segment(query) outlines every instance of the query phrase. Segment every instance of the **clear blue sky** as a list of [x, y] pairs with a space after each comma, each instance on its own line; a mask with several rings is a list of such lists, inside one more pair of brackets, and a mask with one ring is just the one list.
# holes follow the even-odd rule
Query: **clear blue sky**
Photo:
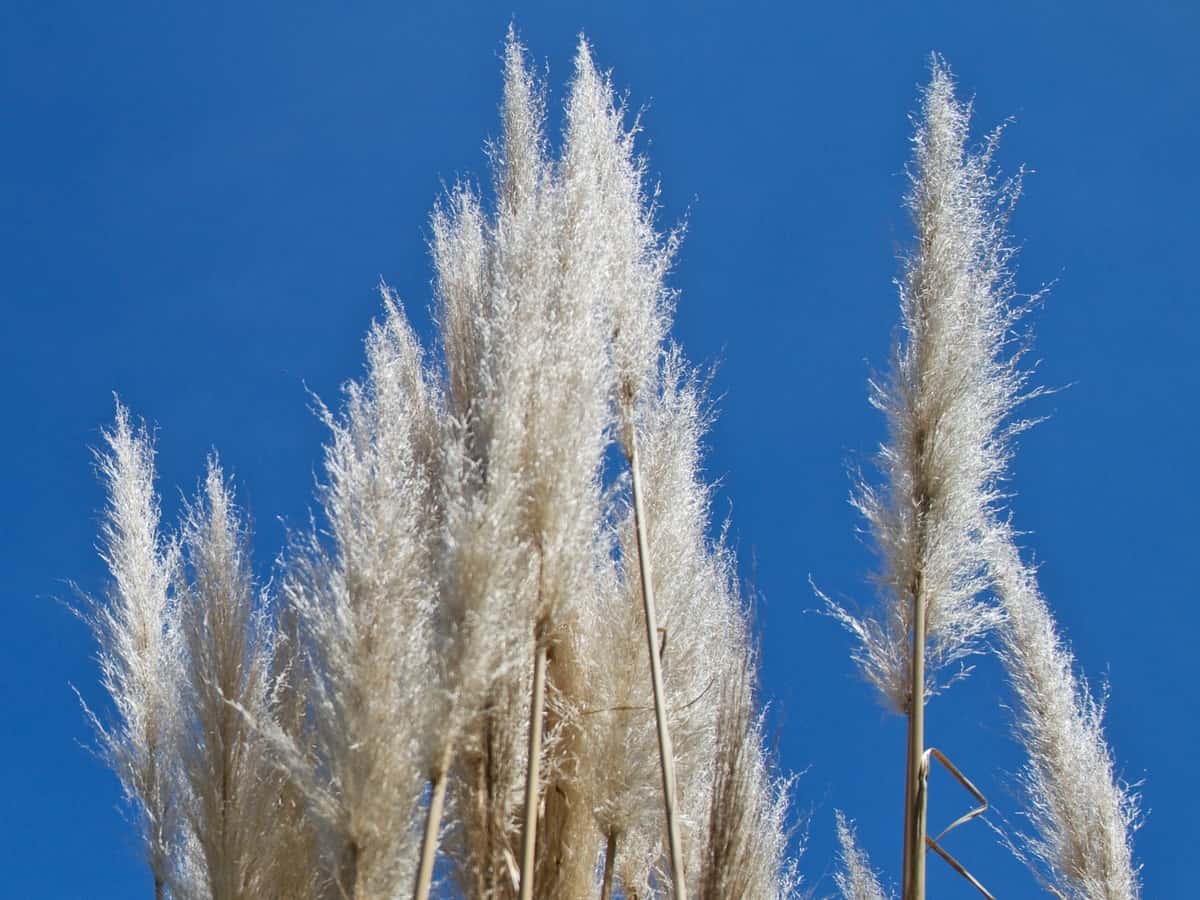
[[[195, 486], [209, 448], [218, 447], [257, 523], [258, 568], [266, 576], [284, 528], [305, 518], [322, 437], [304, 386], [329, 399], [357, 372], [380, 276], [396, 288], [428, 335], [427, 215], [444, 182], [484, 171], [483, 139], [496, 133], [500, 48], [511, 16], [560, 97], [579, 30], [645, 116], [644, 148], [663, 187], [663, 221], [690, 220], [674, 283], [682, 291], [676, 331], [693, 360], [720, 363], [714, 389], [723, 397], [708, 456], [745, 570], [763, 596], [764, 694], [771, 700], [782, 765], [801, 772], [795, 802], [811, 833], [801, 868], [818, 894], [831, 892], [833, 808], [857, 818], [864, 846], [894, 882], [899, 852], [904, 724], [883, 712], [850, 667], [847, 637], [815, 608], [808, 577], [832, 593], [867, 599], [871, 553], [856, 536], [845, 471], [883, 436], [865, 397], [869, 364], [884, 364], [896, 314], [894, 253], [909, 231], [900, 203], [914, 97], [932, 49], [945, 54], [986, 128], [1012, 116], [998, 162], [1034, 169], [1012, 227], [1022, 247], [1020, 286], [1057, 282], [1036, 322], [1041, 382], [1067, 388], [1036, 408], [1051, 418], [1022, 439], [1013, 482], [1017, 522], [1043, 562], [1043, 587], [1090, 678], [1112, 682], [1107, 728], [1126, 777], [1144, 782], [1148, 819], [1136, 842], [1149, 898], [1194, 895], [1197, 602], [1200, 491], [1195, 484], [1200, 358], [1196, 273], [1200, 21], [1195, 4], [831, 4], [514, 4], [322, 3], [99, 4], [9, 0], [0, 15], [0, 347], [7, 424], [0, 448], [4, 625], [0, 633], [0, 771], [0, 896], [101, 899], [148, 896], [150, 886], [118, 809], [118, 784], [83, 748], [91, 740], [70, 685], [99, 700], [90, 637], [60, 604], [70, 578], [95, 591], [104, 583], [93, 545], [102, 500], [87, 450], [111, 415], [113, 390], [158, 427], [162, 492], [169, 515]], [[1012, 816], [1011, 774], [1021, 759], [1009, 736], [998, 666], [983, 658], [973, 679], [930, 705], [928, 733]], [[955, 834], [952, 847], [1000, 897], [1035, 896], [1034, 885], [982, 825]], [[937, 859], [930, 860], [932, 897], [972, 897]], [[950, 814], [954, 788], [934, 784], [934, 821]]]

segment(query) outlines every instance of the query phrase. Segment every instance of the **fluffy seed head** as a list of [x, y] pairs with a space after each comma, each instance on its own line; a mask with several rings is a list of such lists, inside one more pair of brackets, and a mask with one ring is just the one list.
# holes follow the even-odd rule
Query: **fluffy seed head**
[[955, 99], [953, 80], [943, 63], [936, 58], [914, 139], [915, 153], [908, 204], [916, 229], [916, 245], [906, 263], [900, 287], [901, 325], [889, 375], [872, 383], [872, 403], [886, 415], [890, 437], [877, 456], [883, 484], [861, 481], [853, 500], [869, 525], [883, 565], [878, 580], [883, 600], [881, 613], [859, 618], [836, 606], [833, 611], [861, 640], [855, 659], [892, 708], [901, 711], [908, 707], [913, 601], [918, 595], [927, 612], [927, 693], [938, 691], [941, 672], [975, 651], [979, 640], [998, 623], [998, 612], [979, 598], [988, 583], [982, 547], [983, 531], [995, 512], [1012, 434], [1026, 424], [1007, 422], [1021, 395], [1026, 376], [1017, 366], [1020, 350], [1012, 351], [1013, 327], [1023, 309], [1016, 303], [1009, 266], [1013, 254], [1004, 231], [1009, 210], [1018, 193], [1019, 181], [998, 182], [990, 169], [995, 132], [979, 152], [967, 149], [970, 107]]
[[181, 661], [176, 609], [170, 588], [178, 562], [177, 544], [164, 540], [159, 531], [160, 509], [154, 486], [154, 446], [145, 426], [132, 424], [128, 410], [118, 400], [114, 426], [103, 434], [108, 450], [97, 453], [99, 471], [107, 489], [107, 507], [101, 531], [101, 553], [112, 579], [104, 603], [93, 603], [85, 614], [97, 639], [102, 684], [112, 700], [115, 714], [107, 724], [89, 712], [103, 756], [120, 780], [126, 800], [134, 813], [155, 881], [163, 885], [171, 878], [170, 859], [176, 828], [174, 801], [179, 791], [176, 747], [181, 727], [177, 698]]
[[1007, 620], [1001, 630], [1001, 653], [1018, 703], [1015, 710], [1018, 734], [1029, 758], [1020, 776], [1031, 833], [1021, 834], [1009, 845], [1041, 875], [1043, 880], [1068, 900], [1136, 900], [1140, 895], [1138, 868], [1133, 864], [1132, 836], [1140, 821], [1137, 795], [1119, 780], [1103, 730], [1103, 706], [1076, 675], [1074, 657], [1059, 635], [1052, 615], [1040, 593], [1034, 571], [1022, 562], [1010, 530], [997, 526], [989, 542], [991, 561]]
[[885, 900], [888, 895], [884, 892], [865, 852], [858, 846], [852, 822], [848, 821], [839, 809], [836, 813], [836, 827], [840, 850], [840, 870], [834, 874], [834, 880], [844, 900]]

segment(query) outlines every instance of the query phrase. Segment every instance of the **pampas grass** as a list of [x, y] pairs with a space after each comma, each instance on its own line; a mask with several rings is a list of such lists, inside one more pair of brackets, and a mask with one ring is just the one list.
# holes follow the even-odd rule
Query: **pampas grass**
[[258, 609], [249, 553], [249, 533], [236, 508], [230, 487], [216, 457], [211, 457], [200, 498], [188, 509], [183, 528], [183, 545], [190, 578], [178, 587], [180, 630], [186, 654], [180, 700], [192, 719], [184, 725], [191, 740], [181, 742], [180, 751], [190, 799], [182, 812], [203, 858], [201, 883], [191, 886], [190, 895], [234, 899], [273, 896], [275, 872], [259, 864], [258, 839], [276, 828], [279, 782], [277, 770], [267, 757], [267, 749], [241, 708], [264, 717], [269, 708], [270, 624]]
[[1119, 780], [1114, 759], [1102, 729], [1103, 705], [1092, 696], [1087, 684], [1076, 675], [1076, 664], [1038, 588], [1035, 571], [1022, 562], [1013, 534], [1007, 526], [996, 526], [989, 543], [991, 563], [1006, 617], [1001, 633], [1000, 653], [1018, 702], [1015, 708], [1017, 733], [1028, 759], [1020, 777], [1025, 813], [1032, 831], [1009, 837], [1009, 846], [1036, 871], [1045, 886], [1068, 900], [1136, 900], [1141, 895], [1139, 872], [1133, 861], [1132, 836], [1140, 822], [1138, 796]]
[[916, 231], [916, 246], [905, 261], [900, 290], [901, 330], [888, 375], [871, 380], [871, 401], [887, 418], [889, 439], [876, 456], [883, 484], [860, 481], [853, 500], [871, 528], [882, 566], [878, 581], [883, 596], [880, 613], [857, 618], [839, 607], [833, 609], [861, 642], [854, 658], [890, 708], [903, 713], [918, 707], [911, 685], [914, 613], [924, 614], [927, 672], [917, 690], [929, 697], [946, 685], [944, 673], [973, 653], [999, 620], [998, 612], [980, 598], [988, 584], [981, 536], [1000, 499], [999, 484], [1009, 455], [1008, 442], [1015, 429], [1006, 422], [1021, 397], [1025, 378], [1009, 348], [1019, 313], [1009, 268], [1012, 253], [1004, 228], [1021, 183], [998, 181], [989, 168], [998, 133], [992, 133], [978, 153], [967, 149], [970, 108], [956, 99], [949, 69], [936, 57], [913, 140], [915, 152], [908, 203]]
[[908, 204], [916, 232], [916, 246], [906, 261], [900, 286], [901, 332], [887, 377], [872, 381], [871, 403], [886, 415], [890, 438], [877, 454], [883, 485], [861, 481], [853, 500], [869, 526], [880, 556], [881, 611], [860, 617], [833, 603], [829, 606], [859, 641], [854, 655], [863, 672], [891, 708], [906, 715], [909, 723], [905, 812], [905, 896], [924, 896], [925, 829], [921, 767], [925, 701], [945, 685], [943, 673], [970, 655], [1001, 618], [997, 609], [981, 598], [988, 584], [983, 543], [988, 524], [995, 514], [1011, 435], [1024, 426], [1007, 424], [1026, 380], [1010, 347], [1012, 329], [1020, 313], [1009, 267], [1013, 252], [1004, 231], [1009, 211], [1019, 192], [1020, 180], [999, 182], [990, 170], [997, 132], [976, 153], [967, 148], [970, 108], [955, 98], [953, 80], [945, 64], [935, 56], [913, 141], [915, 150]]
[[311, 537], [306, 555], [296, 559], [289, 592], [311, 655], [310, 705], [318, 765], [329, 783], [316, 805], [340, 845], [338, 885], [354, 897], [392, 897], [412, 883], [416, 869], [416, 815], [429, 763], [428, 735], [432, 709], [428, 697], [433, 685], [433, 608], [435, 593], [431, 539], [438, 527], [435, 472], [439, 432], [438, 400], [427, 379], [420, 347], [391, 295], [385, 293], [385, 318], [367, 336], [367, 377], [348, 387], [343, 417], [326, 416], [333, 437], [327, 449], [322, 500], [332, 539], [330, 550]]
[[[1012, 277], [1013, 248], [1005, 230], [1021, 179], [999, 180], [990, 167], [999, 132], [991, 133], [978, 151], [967, 147], [971, 107], [957, 100], [948, 68], [935, 56], [917, 124], [909, 201], [917, 244], [906, 261], [901, 286], [901, 333], [887, 378], [872, 381], [872, 401], [887, 417], [890, 438], [877, 455], [884, 484], [860, 483], [853, 501], [868, 522], [881, 558], [882, 610], [861, 617], [831, 602], [830, 609], [858, 638], [854, 659], [891, 708], [908, 716], [903, 882], [904, 900], [922, 900], [925, 892], [927, 757], [924, 741], [924, 700], [967, 671], [961, 664], [995, 633], [1018, 701], [1017, 727], [1030, 761], [1021, 779], [1034, 834], [1006, 841], [1021, 857], [1039, 863], [1043, 882], [1062, 897], [1131, 898], [1139, 894], [1129, 839], [1137, 819], [1135, 798], [1115, 780], [1113, 760], [1100, 728], [1101, 709], [1079, 681], [1030, 570], [1023, 565], [1001, 511], [1012, 437], [1031, 423], [1013, 416], [1018, 405], [1039, 392], [1027, 390], [1028, 373], [1020, 365], [1024, 350], [1015, 328], [1030, 302], [1018, 300]], [[843, 892], [874, 892], [864, 862], [848, 842], [851, 833], [839, 818], [844, 860]], [[983, 890], [965, 869], [959, 873]]]
[[[366, 369], [332, 408], [316, 404], [328, 433], [314, 521], [291, 533], [274, 581], [260, 587], [249, 556], [249, 522], [215, 456], [176, 534], [161, 531], [152, 440], [120, 404], [97, 460], [108, 494], [101, 549], [113, 580], [104, 600], [87, 607], [112, 714], [93, 717], [101, 754], [118, 775], [150, 866], [156, 897], [225, 900], [429, 897], [443, 878], [471, 900], [698, 897], [702, 900], [785, 900], [801, 890], [788, 813], [793, 780], [778, 772], [758, 691], [759, 655], [732, 548], [714, 524], [702, 446], [712, 417], [704, 380], [668, 337], [676, 297], [666, 283], [680, 234], [658, 230], [656, 199], [635, 146], [638, 129], [585, 40], [578, 43], [560, 138], [547, 137], [546, 91], [512, 29], [504, 47], [500, 138], [490, 147], [491, 185], [454, 184], [431, 217], [436, 342], [428, 355], [390, 289], [365, 341]], [[996, 634], [1016, 695], [1031, 834], [1009, 840], [1061, 897], [1133, 900], [1140, 890], [1129, 838], [1138, 814], [1102, 735], [1101, 717], [1001, 516], [1001, 487], [1026, 381], [1013, 331], [1024, 308], [1013, 289], [1006, 218], [1020, 186], [991, 173], [995, 133], [976, 151], [968, 146], [970, 107], [957, 100], [949, 70], [936, 58], [917, 123], [909, 199], [917, 241], [903, 268], [900, 333], [888, 375], [872, 381], [872, 400], [889, 422], [876, 480], [861, 480], [853, 496], [879, 548], [881, 605], [863, 616], [829, 604], [858, 640], [854, 657], [887, 706], [909, 717], [903, 887], [906, 900], [924, 897], [926, 761], [945, 756], [924, 746], [924, 702], [957, 676], [988, 635]], [[840, 812], [841, 869], [834, 880], [845, 898], [883, 900], [879, 881]]]
[[153, 880], [155, 897], [162, 898], [174, 874], [172, 860], [179, 848], [180, 737], [182, 725], [178, 692], [183, 669], [178, 610], [171, 587], [179, 562], [178, 543], [159, 534], [160, 506], [154, 487], [154, 446], [146, 427], [132, 423], [128, 409], [117, 401], [114, 426], [103, 434], [107, 450], [96, 453], [99, 471], [107, 491], [107, 505], [101, 532], [101, 555], [112, 579], [103, 602], [88, 602], [84, 612], [97, 640], [101, 681], [113, 704], [113, 716], [106, 721], [87, 711], [97, 735], [100, 754], [117, 776], [140, 838]]
[[853, 824], [839, 809], [836, 813], [836, 830], [839, 846], [840, 869], [834, 874], [834, 880], [843, 900], [887, 900], [888, 896], [880, 884], [878, 877], [872, 868], [868, 857], [858, 844]]

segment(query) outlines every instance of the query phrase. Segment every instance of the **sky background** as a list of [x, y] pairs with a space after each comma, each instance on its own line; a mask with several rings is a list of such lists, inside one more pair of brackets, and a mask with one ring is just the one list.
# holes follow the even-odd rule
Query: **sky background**
[[[716, 512], [729, 515], [744, 574], [759, 590], [764, 685], [782, 766], [798, 774], [794, 807], [809, 836], [800, 869], [818, 896], [832, 893], [834, 808], [858, 820], [861, 842], [891, 883], [898, 881], [904, 721], [883, 711], [850, 664], [848, 637], [816, 608], [809, 578], [830, 594], [867, 602], [873, 559], [848, 502], [847, 468], [865, 461], [884, 431], [865, 394], [871, 365], [884, 366], [897, 315], [896, 254], [910, 232], [901, 201], [915, 98], [933, 49], [944, 54], [976, 108], [977, 133], [1012, 118], [997, 158], [1003, 170], [1032, 169], [1012, 229], [1022, 249], [1018, 282], [1024, 291], [1055, 283], [1034, 319], [1040, 383], [1065, 388], [1032, 410], [1050, 418], [1021, 439], [1012, 483], [1015, 520], [1041, 565], [1042, 587], [1093, 686], [1111, 683], [1106, 726], [1124, 777], [1143, 783], [1147, 822], [1135, 841], [1148, 899], [1194, 894], [1199, 583], [1196, 396], [1200, 393], [1200, 326], [1195, 275], [1200, 18], [1196, 4], [829, 4], [311, 3], [107, 4], [8, 0], [0, 11], [0, 346], [7, 424], [0, 450], [4, 627], [0, 631], [0, 757], [0, 897], [99, 898], [149, 897], [150, 884], [118, 805], [118, 783], [85, 749], [91, 739], [73, 689], [100, 703], [91, 637], [65, 608], [70, 579], [95, 592], [105, 584], [94, 546], [103, 497], [89, 457], [112, 413], [113, 390], [156, 427], [166, 520], [196, 487], [209, 449], [218, 449], [256, 523], [257, 571], [267, 578], [288, 524], [306, 520], [323, 433], [305, 390], [330, 400], [361, 368], [361, 338], [379, 309], [378, 280], [396, 287], [423, 336], [429, 337], [428, 213], [446, 182], [485, 174], [484, 139], [497, 133], [502, 35], [513, 18], [536, 63], [546, 65], [556, 110], [581, 29], [634, 108], [645, 108], [641, 147], [662, 187], [662, 224], [689, 223], [672, 284], [681, 291], [675, 332], [693, 361], [717, 366], [720, 416], [709, 438], [708, 475], [721, 480]], [[998, 664], [982, 657], [972, 678], [929, 705], [927, 735], [993, 798], [997, 825], [1017, 819], [1012, 775], [1019, 765]], [[947, 844], [1000, 897], [1036, 896], [1036, 886], [984, 825], [970, 825]], [[948, 781], [934, 780], [932, 824], [950, 821], [969, 799]], [[967, 898], [973, 891], [931, 856], [930, 897]]]

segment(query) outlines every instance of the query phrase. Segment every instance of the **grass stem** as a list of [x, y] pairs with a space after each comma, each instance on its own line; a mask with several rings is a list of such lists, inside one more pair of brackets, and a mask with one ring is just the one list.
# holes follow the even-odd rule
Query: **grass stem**
[[647, 527], [639, 468], [636, 432], [629, 439], [629, 462], [631, 474], [639, 568], [645, 616], [662, 776], [674, 894], [676, 900], [686, 900], [687, 894], [684, 872], [677, 810], [676, 783], [673, 748], [669, 731], [658, 639], [658, 630], [648, 547]]
[[612, 892], [614, 876], [617, 835], [615, 831], [608, 833], [606, 845], [605, 865], [601, 889], [601, 900], [612, 900]]
[[520, 881], [520, 900], [532, 900], [534, 879], [540, 763], [544, 702], [544, 695], [547, 655], [544, 643], [540, 637], [541, 627], [536, 642], [529, 730], [527, 767]]
[[433, 868], [438, 842], [438, 834], [443, 811], [450, 758], [449, 747], [444, 752], [431, 779], [431, 793], [422, 841], [420, 862], [413, 896], [415, 900], [427, 900], [431, 888]]
[[926, 824], [927, 795], [924, 786], [924, 705], [926, 613], [922, 574], [919, 569], [914, 579], [912, 594], [913, 612], [913, 634], [908, 730], [905, 819], [905, 885], [904, 900], [925, 900]]

